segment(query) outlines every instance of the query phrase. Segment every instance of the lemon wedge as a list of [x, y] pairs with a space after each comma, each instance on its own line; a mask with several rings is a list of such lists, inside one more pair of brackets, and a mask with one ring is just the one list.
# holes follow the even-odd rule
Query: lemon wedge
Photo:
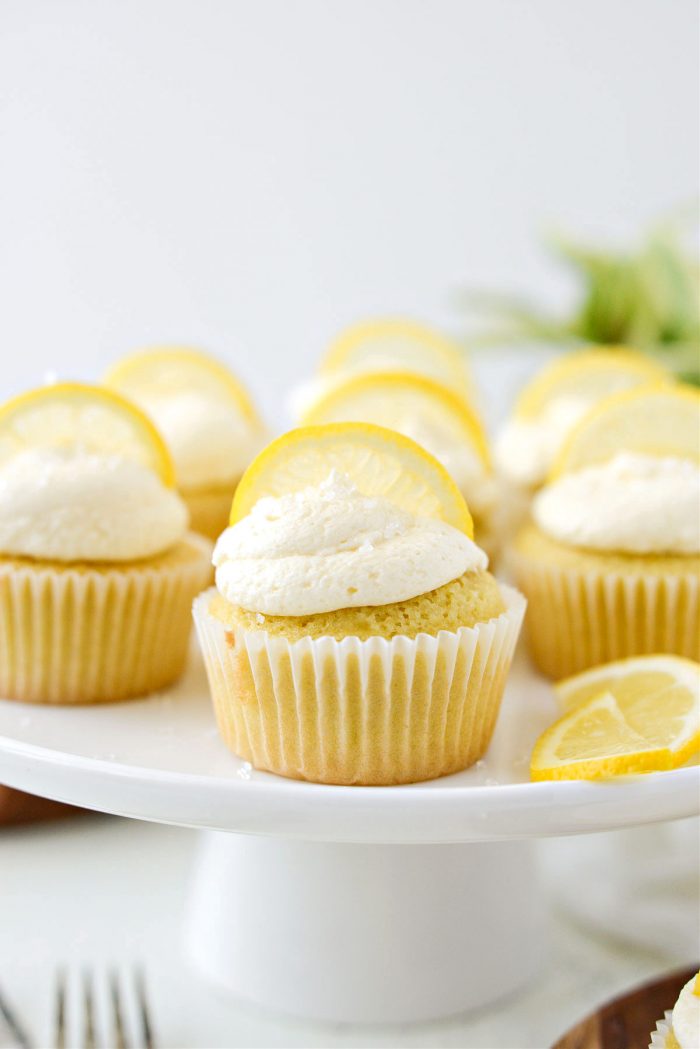
[[609, 395], [639, 386], [671, 381], [670, 376], [662, 367], [643, 354], [624, 348], [606, 348], [594, 350], [577, 350], [556, 359], [546, 367], [523, 390], [515, 404], [515, 416], [522, 419], [535, 419], [550, 402], [559, 399], [572, 398], [592, 404]]
[[658, 385], [637, 388], [605, 398], [591, 409], [571, 430], [552, 466], [550, 479], [606, 461], [622, 450], [661, 457], [666, 456], [695, 460], [700, 459], [700, 391], [681, 385]]
[[394, 431], [366, 423], [347, 422], [305, 427], [290, 431], [270, 443], [250, 465], [240, 481], [234, 497], [231, 513], [231, 524], [247, 515], [258, 500], [267, 496], [279, 496], [320, 484], [335, 470], [347, 475], [363, 495], [386, 498], [417, 515], [441, 519], [473, 537], [473, 523], [463, 496], [445, 468], [418, 444]]
[[438, 381], [416, 373], [392, 371], [353, 375], [345, 378], [307, 410], [302, 419], [304, 425], [314, 425], [347, 421], [374, 423], [402, 432], [407, 422], [417, 419], [437, 434], [458, 444], [465, 443], [472, 447], [486, 468], [490, 468], [488, 445], [482, 424], [465, 400]]
[[255, 408], [245, 388], [224, 364], [204, 352], [186, 347], [160, 347], [141, 351], [128, 355], [113, 365], [104, 378], [105, 385], [115, 389], [139, 403], [147, 404], [161, 398], [178, 395], [185, 392], [196, 392], [219, 402], [233, 403], [243, 418], [255, 424], [259, 421]]
[[113, 455], [137, 461], [155, 472], [168, 487], [174, 486], [174, 467], [166, 445], [150, 419], [135, 405], [117, 393], [101, 387], [77, 383], [58, 383], [33, 390], [13, 398], [0, 407], [0, 463], [23, 451], [38, 448], [78, 448], [94, 454]]
[[652, 655], [622, 660], [589, 670], [558, 683], [555, 692], [567, 712], [540, 736], [531, 755], [531, 775], [534, 780], [574, 779], [600, 779], [620, 775], [678, 768], [700, 750], [700, 664], [676, 656]]
[[454, 387], [464, 396], [469, 394], [472, 388], [472, 380], [463, 352], [459, 346], [431, 328], [416, 322], [399, 319], [379, 319], [354, 325], [344, 331], [331, 346], [320, 364], [320, 372], [326, 376], [337, 372], [360, 373], [370, 371], [404, 370], [426, 375]]

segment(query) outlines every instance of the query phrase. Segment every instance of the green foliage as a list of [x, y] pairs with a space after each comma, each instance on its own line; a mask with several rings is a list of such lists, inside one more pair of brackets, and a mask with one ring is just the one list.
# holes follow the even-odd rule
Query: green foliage
[[607, 251], [560, 239], [550, 243], [557, 257], [573, 269], [581, 288], [580, 300], [568, 317], [555, 317], [523, 300], [512, 296], [477, 292], [468, 293], [467, 300], [471, 307], [480, 310], [490, 324], [487, 330], [469, 341], [473, 344], [490, 345], [521, 340], [555, 342], [566, 348], [578, 344], [622, 345], [639, 349], [656, 357], [686, 380], [700, 385], [700, 269], [697, 261], [684, 246], [678, 223], [666, 223], [652, 231], [637, 251]]

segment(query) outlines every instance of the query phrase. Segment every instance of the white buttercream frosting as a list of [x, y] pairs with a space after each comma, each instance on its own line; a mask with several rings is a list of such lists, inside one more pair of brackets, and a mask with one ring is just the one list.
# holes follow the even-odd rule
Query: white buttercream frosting
[[120, 458], [58, 449], [35, 449], [17, 454], [0, 467], [0, 550], [1, 554], [59, 561], [103, 561], [112, 562], [141, 559], [163, 552], [180, 540], [187, 530], [188, 517], [186, 508], [177, 494], [166, 487], [154, 473], [137, 462]]
[[364, 497], [346, 476], [333, 472], [323, 484], [276, 498], [261, 498], [248, 516], [222, 533], [214, 550], [217, 588], [227, 600], [248, 610], [273, 615], [300, 616], [359, 606], [389, 604], [430, 592], [468, 572], [487, 569], [488, 557], [462, 532], [441, 521], [412, 515], [384, 498]]
[[556, 540], [569, 545], [596, 550], [643, 554], [694, 554], [700, 552], [700, 469], [696, 463], [676, 458], [660, 458], [634, 453], [620, 453], [608, 461], [564, 476], [541, 490], [533, 501], [533, 517], [540, 529]]
[[139, 399], [141, 406], [149, 413], [168, 445], [175, 464], [178, 485], [184, 489], [193, 489], [230, 483], [238, 479], [264, 443], [264, 437], [259, 428], [243, 417], [234, 404], [210, 398], [193, 391]]
[[534, 419], [515, 417], [508, 421], [496, 439], [494, 446], [494, 458], [499, 472], [515, 483], [527, 487], [537, 486], [544, 480], [564, 440], [572, 428], [586, 413], [595, 401], [592, 397], [567, 395], [555, 398], [544, 406], [540, 414]]
[[672, 1027], [674, 1035], [681, 1049], [697, 1049], [700, 1045], [700, 997], [694, 993], [695, 976], [683, 986], [672, 1013]]

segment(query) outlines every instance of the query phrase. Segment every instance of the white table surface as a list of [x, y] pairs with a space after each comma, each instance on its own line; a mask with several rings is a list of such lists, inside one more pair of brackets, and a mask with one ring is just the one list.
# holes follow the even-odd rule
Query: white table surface
[[[592, 1007], [639, 982], [679, 965], [692, 963], [694, 936], [664, 935], [664, 907], [673, 904], [673, 919], [697, 928], [697, 901], [694, 888], [685, 894], [664, 877], [654, 890], [661, 922], [655, 933], [650, 912], [651, 946], [630, 945], [580, 925], [557, 906], [565, 873], [572, 865], [580, 872], [573, 892], [589, 890], [592, 877], [611, 887], [615, 871], [599, 862], [600, 849], [611, 843], [611, 835], [542, 842], [543, 869], [551, 884], [550, 951], [545, 969], [526, 991], [481, 1013], [418, 1026], [398, 1027], [331, 1026], [294, 1021], [224, 999], [194, 977], [181, 953], [180, 924], [198, 832], [113, 818], [92, 816], [61, 823], [0, 831], [0, 985], [39, 1046], [50, 1045], [50, 990], [55, 966], [63, 961], [76, 968], [88, 962], [103, 966], [139, 960], [146, 965], [159, 1047], [198, 1049], [221, 1047], [342, 1047], [359, 1046], [463, 1047], [467, 1049], [543, 1049]], [[626, 847], [628, 854], [661, 855], [661, 871], [671, 874], [663, 857], [669, 828], [659, 827], [616, 833], [615, 842]], [[698, 856], [698, 822], [684, 821], [673, 828], [673, 840], [684, 842], [689, 855]]]

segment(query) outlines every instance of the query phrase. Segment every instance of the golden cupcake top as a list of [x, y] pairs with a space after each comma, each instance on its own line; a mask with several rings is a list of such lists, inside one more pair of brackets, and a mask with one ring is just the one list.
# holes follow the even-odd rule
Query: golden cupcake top
[[418, 445], [395, 432], [366, 424], [350, 423], [305, 428], [291, 432], [271, 444], [256, 460], [242, 480], [233, 503], [231, 525], [218, 540], [214, 554], [218, 590], [232, 604], [267, 615], [301, 616], [348, 608], [391, 604], [433, 591], [469, 572], [486, 571], [488, 558], [473, 542], [471, 519], [463, 497], [443, 467]]
[[182, 347], [161, 347], [134, 353], [117, 362], [105, 376], [105, 384], [131, 398], [154, 420], [167, 443], [175, 464], [178, 485], [185, 490], [222, 485], [236, 481], [265, 441], [265, 430], [248, 393], [228, 367], [213, 357], [198, 350]]
[[99, 387], [74, 383], [62, 383], [37, 389], [13, 398], [0, 408], [0, 553], [7, 555], [59, 561], [128, 561], [149, 557], [167, 550], [182, 538], [187, 528], [187, 510], [173, 489], [174, 471], [168, 449], [148, 417], [125, 398]]
[[499, 471], [512, 483], [528, 487], [538, 487], [546, 478], [559, 450], [574, 426], [596, 404], [609, 395], [636, 387], [670, 380], [670, 376], [661, 366], [642, 354], [623, 348], [603, 348], [594, 350], [579, 350], [560, 356], [540, 372], [521, 392], [511, 418], [503, 428], [496, 442], [495, 455]]

